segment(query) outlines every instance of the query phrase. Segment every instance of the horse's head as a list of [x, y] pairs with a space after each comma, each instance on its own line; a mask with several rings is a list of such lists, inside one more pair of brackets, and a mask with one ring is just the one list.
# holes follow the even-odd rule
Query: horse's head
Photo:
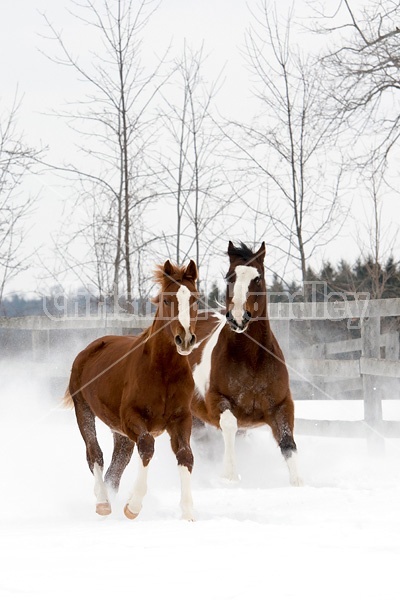
[[230, 262], [229, 270], [226, 276], [227, 285], [226, 302], [226, 318], [232, 330], [239, 333], [244, 332], [247, 328], [250, 321], [265, 315], [266, 305], [266, 286], [264, 276], [264, 271], [265, 243], [263, 242], [258, 251], [255, 253], [242, 242], [239, 247], [235, 247], [232, 242], [229, 242], [228, 251]]
[[194, 333], [197, 317], [197, 302], [198, 292], [196, 287], [197, 273], [197, 268], [195, 263], [192, 259], [186, 267], [180, 267], [167, 260], [163, 266], [158, 267], [155, 276], [156, 280], [161, 286], [161, 290], [154, 302], [158, 304], [157, 318], [166, 321], [179, 354], [184, 355], [190, 354], [196, 341], [196, 337]]

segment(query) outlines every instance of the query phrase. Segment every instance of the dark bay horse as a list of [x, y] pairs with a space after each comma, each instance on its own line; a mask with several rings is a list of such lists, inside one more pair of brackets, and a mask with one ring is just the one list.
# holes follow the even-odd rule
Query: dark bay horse
[[223, 477], [229, 480], [238, 480], [235, 453], [235, 440], [237, 429], [269, 425], [288, 466], [291, 484], [297, 486], [302, 483], [298, 473], [296, 461], [296, 445], [293, 437], [294, 417], [294, 405], [290, 391], [288, 373], [282, 352], [270, 326], [267, 309], [267, 296], [264, 272], [265, 243], [255, 253], [243, 243], [238, 248], [229, 241], [228, 254], [230, 263], [227, 275], [226, 315], [211, 313], [199, 316], [196, 333], [199, 341], [190, 357], [196, 387], [192, 402], [192, 412], [195, 417], [222, 430], [224, 445]]
[[[76, 357], [73, 364], [65, 404], [74, 406], [78, 425], [86, 446], [87, 460], [95, 480], [96, 512], [101, 515], [111, 514], [111, 507], [108, 495], [108, 485], [117, 492], [123, 471], [129, 462], [136, 443], [141, 461], [139, 475], [124, 510], [126, 516], [132, 520], [139, 514], [147, 487], [147, 470], [154, 451], [154, 437], [166, 430], [170, 436], [172, 449], [176, 456], [181, 478], [181, 499], [182, 517], [193, 521], [193, 506], [190, 483], [193, 461], [190, 440], [192, 420], [190, 404], [194, 388], [194, 381], [187, 357], [193, 349], [196, 339], [194, 332], [197, 316], [197, 267], [192, 260], [186, 268], [173, 265], [168, 261], [156, 270], [156, 280], [162, 288], [154, 302], [158, 305], [153, 324], [139, 336], [105, 336], [93, 342]], [[100, 419], [113, 431], [114, 449], [110, 465], [103, 480], [103, 454], [96, 438], [95, 417]]]

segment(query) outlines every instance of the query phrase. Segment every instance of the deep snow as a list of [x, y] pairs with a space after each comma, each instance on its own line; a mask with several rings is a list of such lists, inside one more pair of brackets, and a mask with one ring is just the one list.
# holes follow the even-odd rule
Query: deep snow
[[[119, 495], [113, 502], [113, 514], [100, 518], [94, 511], [93, 479], [87, 467], [84, 447], [72, 411], [57, 408], [58, 398], [52, 397], [35, 373], [4, 365], [0, 365], [2, 385], [0, 404], [0, 452], [3, 483], [0, 496], [0, 599], [62, 599], [77, 595], [96, 599], [125, 597], [223, 600], [241, 598], [352, 599], [394, 600], [400, 597], [398, 578], [400, 551], [400, 440], [386, 440], [386, 458], [377, 460], [369, 457], [365, 441], [296, 436], [301, 471], [306, 485], [302, 488], [290, 488], [287, 470], [268, 428], [254, 430], [237, 440], [240, 484], [228, 486], [219, 479], [222, 462], [222, 440], [216, 430], [209, 450], [194, 443], [195, 463], [193, 483], [196, 523], [180, 521], [178, 471], [165, 434], [156, 440], [156, 452], [150, 468], [149, 488], [140, 517], [131, 523], [121, 512], [135, 476], [136, 455], [124, 474]], [[296, 411], [298, 417], [353, 418], [361, 417], [361, 402], [297, 402]], [[111, 449], [111, 434], [100, 424], [99, 437], [108, 462]], [[400, 402], [385, 402], [385, 417], [400, 419]]]

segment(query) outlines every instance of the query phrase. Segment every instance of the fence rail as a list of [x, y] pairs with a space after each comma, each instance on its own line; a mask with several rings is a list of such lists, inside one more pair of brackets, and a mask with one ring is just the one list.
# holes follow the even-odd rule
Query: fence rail
[[[385, 381], [391, 381], [400, 398], [400, 347], [398, 326], [394, 331], [382, 332], [381, 318], [400, 317], [400, 298], [384, 300], [318, 303], [285, 303], [269, 304], [269, 314], [272, 327], [284, 352], [293, 387], [304, 385], [311, 399], [331, 399], [344, 390], [348, 393], [358, 393], [364, 404], [364, 419], [360, 421], [296, 420], [296, 428], [299, 433], [325, 435], [366, 437], [374, 446], [382, 446], [382, 437], [400, 437], [400, 421], [385, 421], [382, 417], [382, 392]], [[81, 339], [84, 331], [87, 342], [107, 333], [120, 334], [139, 331], [151, 324], [153, 316], [142, 316], [122, 314], [101, 314], [89, 317], [62, 318], [37, 316], [10, 318], [0, 317], [0, 332], [24, 332], [31, 336], [32, 365], [42, 362], [46, 376], [67, 377], [69, 366], [56, 360], [52, 347], [54, 334], [62, 332], [73, 334]], [[294, 350], [293, 339], [293, 326], [299, 322], [318, 323], [347, 320], [345, 332], [354, 331], [345, 339], [330, 341], [328, 332], [327, 338], [303, 348], [300, 353]], [[360, 331], [358, 337], [354, 337], [356, 328]]]

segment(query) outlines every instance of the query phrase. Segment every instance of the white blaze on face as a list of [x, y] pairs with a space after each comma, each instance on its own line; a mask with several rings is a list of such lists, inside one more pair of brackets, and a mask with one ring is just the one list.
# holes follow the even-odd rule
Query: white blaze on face
[[260, 275], [255, 267], [240, 265], [235, 268], [236, 279], [234, 286], [232, 302], [233, 306], [231, 310], [232, 316], [238, 325], [242, 325], [244, 307], [247, 297], [248, 289], [251, 281]]
[[179, 289], [177, 293], [178, 305], [178, 319], [180, 323], [184, 329], [186, 334], [187, 341], [191, 339], [190, 326], [190, 298], [191, 294], [189, 289], [185, 285], [180, 285]]

